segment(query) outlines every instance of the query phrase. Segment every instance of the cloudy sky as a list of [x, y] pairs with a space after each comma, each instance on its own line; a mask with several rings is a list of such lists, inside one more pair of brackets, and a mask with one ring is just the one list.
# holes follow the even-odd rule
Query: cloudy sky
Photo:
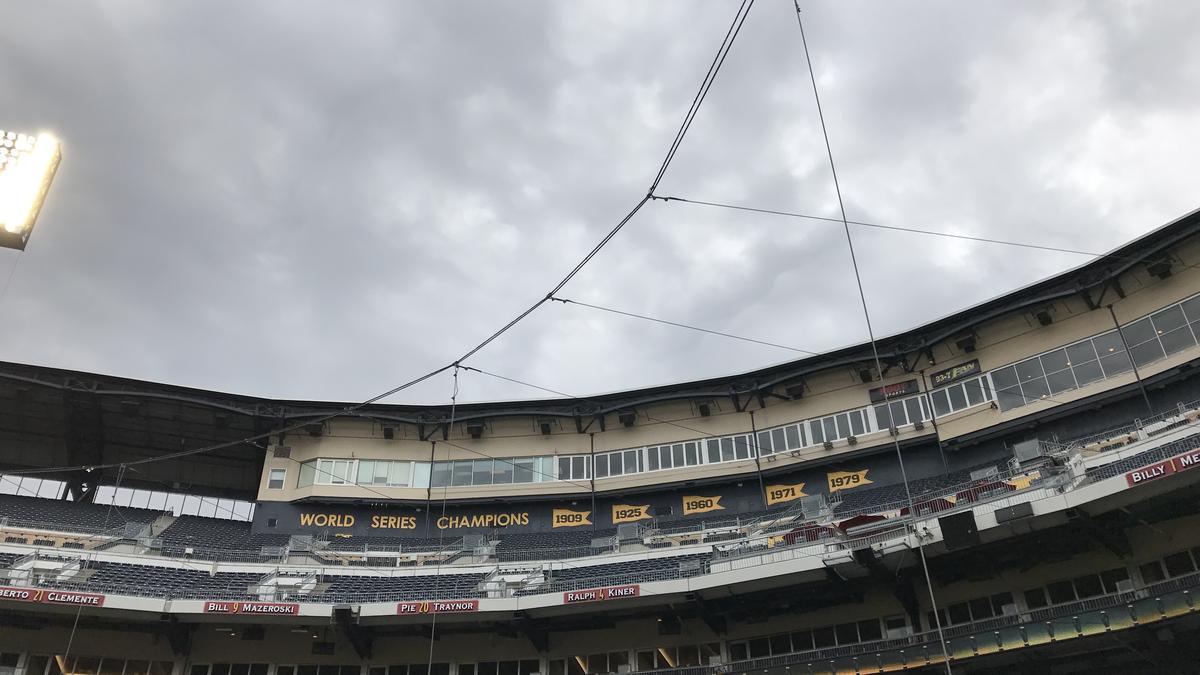
[[[1, 324], [0, 359], [282, 398], [361, 400], [453, 359], [544, 294], [644, 194], [737, 6], [731, 2], [318, 3], [293, 0], [200, 2], [38, 0], [0, 21], [0, 128], [54, 131], [64, 139], [64, 163], [27, 252], [0, 251]], [[806, 25], [849, 218], [1104, 252], [1200, 205], [1200, 122], [1200, 4], [1190, 2], [804, 2]], [[866, 335], [839, 225], [657, 202], [648, 205], [561, 294], [566, 297], [816, 351], [861, 341]], [[658, 193], [833, 216], [837, 209], [791, 1], [759, 0]], [[795, 354], [553, 303], [544, 307], [469, 363], [575, 395], [726, 374], [787, 360]], [[869, 302], [880, 334], [904, 329], [1086, 261], [1086, 257], [855, 229]], [[540, 392], [469, 373], [462, 378], [462, 400], [543, 396]], [[448, 400], [449, 378], [441, 377], [390, 400], [432, 403]]]

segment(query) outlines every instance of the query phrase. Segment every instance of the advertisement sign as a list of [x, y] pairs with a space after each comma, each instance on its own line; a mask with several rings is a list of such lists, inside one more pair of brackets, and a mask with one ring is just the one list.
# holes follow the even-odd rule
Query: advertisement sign
[[872, 389], [869, 392], [871, 402], [877, 403], [892, 399], [919, 393], [919, 387], [916, 379], [883, 386]]
[[977, 359], [971, 361], [936, 372], [930, 376], [930, 383], [932, 388], [940, 387], [970, 376], [978, 375], [981, 371], [979, 360]]

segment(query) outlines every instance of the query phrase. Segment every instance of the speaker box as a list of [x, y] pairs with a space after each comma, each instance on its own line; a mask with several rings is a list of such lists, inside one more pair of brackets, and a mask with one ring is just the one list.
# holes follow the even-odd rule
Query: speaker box
[[1026, 502], [998, 509], [994, 513], [997, 522], [1001, 523], [1028, 517], [1033, 515], [1032, 507], [1031, 503]]
[[973, 511], [965, 511], [960, 513], [938, 518], [947, 550], [954, 550], [966, 548], [979, 544], [980, 540]]

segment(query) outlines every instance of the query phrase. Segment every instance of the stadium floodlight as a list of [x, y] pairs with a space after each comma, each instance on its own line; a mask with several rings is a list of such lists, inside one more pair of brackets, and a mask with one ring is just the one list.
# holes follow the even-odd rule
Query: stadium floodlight
[[0, 247], [24, 250], [61, 159], [60, 144], [54, 136], [48, 133], [41, 133], [35, 136], [0, 130]]

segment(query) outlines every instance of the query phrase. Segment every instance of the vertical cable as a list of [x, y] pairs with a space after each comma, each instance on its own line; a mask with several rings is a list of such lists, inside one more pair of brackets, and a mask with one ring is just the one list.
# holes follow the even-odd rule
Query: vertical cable
[[[437, 597], [441, 587], [441, 568], [444, 557], [444, 530], [439, 527], [438, 532], [438, 557], [435, 569], [435, 596], [434, 601], [441, 600]], [[447, 429], [447, 434], [452, 432], [456, 414], [456, 401], [459, 390], [459, 383], [458, 378], [460, 366], [456, 362], [453, 367], [453, 382], [450, 413]], [[427, 675], [432, 675], [432, 669], [438, 612], [432, 612], [427, 668]], [[445, 518], [447, 507], [447, 498], [450, 481], [448, 475], [446, 483], [443, 488], [441, 511], [441, 518]], [[427, 524], [433, 514], [427, 513]], [[431, 490], [432, 482], [433, 467], [431, 463]]]
[[[876, 342], [851, 234], [829, 139], [807, 44], [798, 0], [793, 0], [804, 51], [832, 175], [849, 252], [868, 334], [877, 375], [882, 383], [883, 371]], [[932, 607], [932, 611], [947, 674], [953, 674], [934, 591], [921, 537], [916, 531], [916, 511], [898, 437], [893, 435], [893, 443], [908, 503], [910, 524], [916, 541]]]
[[[119, 488], [126, 469], [125, 465], [121, 464], [118, 469], [116, 480], [114, 484], [114, 491], [113, 500], [109, 502], [109, 507], [106, 512], [102, 531], [107, 531], [107, 526], [115, 506], [116, 496], [116, 492]], [[81, 603], [77, 609], [65, 649], [62, 658], [65, 663], [69, 656], [77, 630], [78, 625], [83, 606]], [[98, 491], [99, 486], [95, 487]]]

